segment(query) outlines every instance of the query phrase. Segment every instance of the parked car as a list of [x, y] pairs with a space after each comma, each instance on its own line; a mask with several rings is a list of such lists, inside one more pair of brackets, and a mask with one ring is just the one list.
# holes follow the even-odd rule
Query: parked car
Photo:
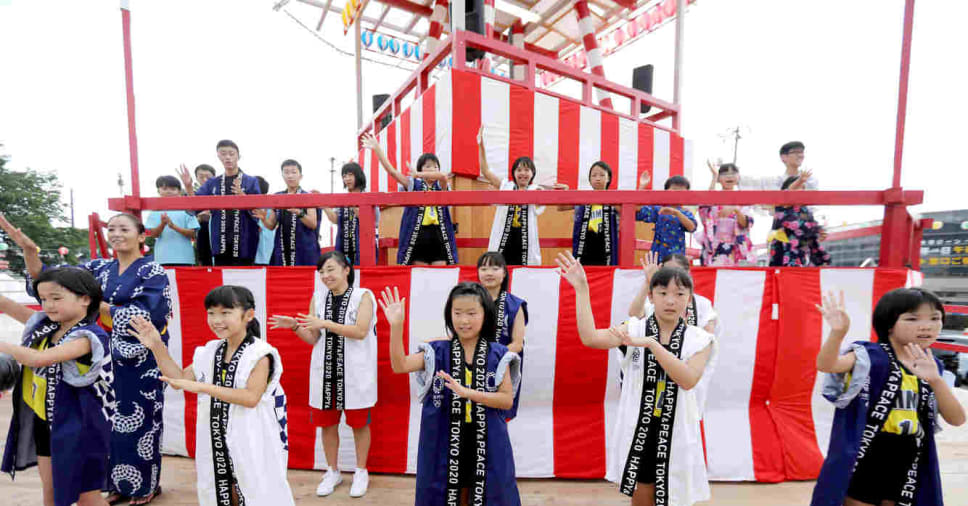
[[[952, 372], [955, 376], [955, 387], [960, 386], [964, 384], [968, 384], [968, 353], [960, 353], [955, 351], [932, 348], [932, 352], [943, 364], [945, 369]], [[968, 336], [961, 330], [945, 329], [941, 331], [937, 342], [941, 343], [959, 345], [968, 347]]]

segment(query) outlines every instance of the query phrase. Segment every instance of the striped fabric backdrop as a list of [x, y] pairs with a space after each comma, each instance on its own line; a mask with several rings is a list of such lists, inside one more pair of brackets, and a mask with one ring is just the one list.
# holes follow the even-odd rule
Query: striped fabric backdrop
[[[534, 91], [466, 71], [450, 70], [377, 135], [387, 157], [399, 170], [407, 172], [406, 163], [414, 168], [420, 155], [426, 152], [435, 153], [441, 161], [441, 171], [476, 178], [480, 172], [476, 136], [482, 124], [485, 128], [488, 166], [497, 173], [506, 172], [510, 175], [510, 165], [518, 156], [531, 156], [537, 167], [537, 182], [543, 184], [564, 183], [573, 189], [590, 189], [586, 173], [593, 162], [604, 159], [613, 169], [613, 189], [635, 189], [638, 176], [646, 170], [652, 174], [652, 186], [660, 190], [665, 180], [672, 175], [690, 176], [692, 164], [692, 144], [676, 134], [582, 105], [577, 102]], [[369, 191], [398, 191], [380, 167], [376, 155], [368, 150], [360, 150], [359, 161], [370, 182]]]
[[[710, 479], [772, 481], [815, 479], [827, 447], [834, 408], [819, 396], [814, 360], [827, 330], [814, 306], [826, 290], [844, 290], [853, 326], [847, 340], [871, 339], [871, 312], [880, 295], [906, 284], [908, 271], [887, 269], [694, 269], [697, 292], [711, 299], [723, 320], [719, 360], [709, 396], [703, 425]], [[617, 353], [585, 348], [577, 337], [573, 290], [552, 268], [513, 268], [510, 290], [528, 301], [530, 311], [519, 416], [509, 424], [518, 477], [603, 478], [609, 441], [619, 394]], [[200, 269], [180, 268], [168, 271], [176, 299], [169, 350], [185, 366], [196, 348], [212, 338], [202, 301], [209, 290], [223, 283], [250, 287], [258, 303], [257, 315], [264, 328], [267, 315], [306, 312], [318, 280], [311, 268]], [[368, 467], [374, 472], [415, 473], [420, 418], [414, 383], [407, 375], [392, 374], [389, 361], [389, 326], [378, 310], [379, 370], [379, 401], [372, 413], [372, 444]], [[398, 286], [409, 307], [405, 337], [411, 348], [423, 340], [444, 335], [442, 312], [447, 294], [456, 282], [476, 279], [474, 267], [431, 268], [369, 267], [357, 272], [358, 284], [377, 293], [385, 286]], [[321, 432], [310, 419], [308, 404], [309, 347], [288, 330], [271, 330], [267, 340], [281, 352], [284, 370], [282, 382], [289, 399], [290, 468], [324, 468]], [[625, 320], [627, 307], [644, 278], [641, 270], [588, 267], [596, 325], [602, 328]], [[177, 455], [194, 455], [195, 396], [167, 389], [163, 449]], [[343, 425], [340, 464], [347, 469], [355, 468], [351, 431]]]

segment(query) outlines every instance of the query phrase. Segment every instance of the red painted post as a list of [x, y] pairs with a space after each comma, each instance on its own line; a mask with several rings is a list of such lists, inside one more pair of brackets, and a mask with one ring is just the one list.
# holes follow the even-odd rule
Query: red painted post
[[376, 219], [374, 207], [371, 205], [361, 205], [358, 207], [359, 217], [359, 224], [360, 266], [371, 266], [376, 265], [376, 253], [375, 249], [376, 239], [375, 235]]
[[89, 216], [88, 220], [89, 226], [88, 236], [89, 244], [89, 254], [91, 259], [96, 259], [95, 253], [97, 246], [95, 221], [96, 213]]
[[622, 204], [620, 210], [619, 241], [619, 266], [634, 267], [635, 261], [635, 218], [637, 206], [634, 204]]
[[[594, 26], [592, 22], [587, 0], [577, 0], [574, 5], [578, 20], [579, 28], [584, 48], [587, 55], [589, 68], [593, 74], [604, 78], [603, 59], [602, 52], [595, 37]], [[612, 104], [611, 95], [603, 89], [596, 88], [596, 93], [600, 106], [608, 108], [612, 108]], [[585, 86], [591, 86], [587, 82]]]
[[[132, 195], [140, 198], [140, 185], [135, 114], [135, 107], [131, 43], [130, 16], [130, 10], [127, 0], [122, 0], [121, 5], [123, 40], [123, 49], [125, 72], [127, 113]], [[140, 217], [140, 210], [131, 210], [135, 215]]]

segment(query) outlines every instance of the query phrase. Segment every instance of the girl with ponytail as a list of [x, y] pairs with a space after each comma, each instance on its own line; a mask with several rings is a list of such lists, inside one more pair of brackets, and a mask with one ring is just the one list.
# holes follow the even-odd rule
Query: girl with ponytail
[[286, 477], [288, 454], [285, 395], [280, 383], [282, 364], [278, 351], [260, 338], [259, 324], [255, 317], [255, 302], [251, 291], [243, 287], [226, 285], [215, 288], [205, 298], [208, 325], [217, 338], [195, 349], [192, 363], [183, 369], [173, 360], [154, 326], [141, 317], [133, 320], [131, 334], [153, 353], [163, 374], [159, 379], [173, 388], [197, 394], [196, 459], [198, 502], [205, 506], [228, 506], [246, 504], [295, 504]]

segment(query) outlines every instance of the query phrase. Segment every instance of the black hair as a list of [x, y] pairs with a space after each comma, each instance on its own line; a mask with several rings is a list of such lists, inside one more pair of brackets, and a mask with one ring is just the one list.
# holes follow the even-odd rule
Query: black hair
[[496, 341], [497, 325], [497, 319], [495, 305], [488, 292], [481, 284], [474, 282], [460, 282], [451, 291], [445, 305], [444, 312], [445, 326], [450, 336], [456, 335], [451, 314], [454, 298], [459, 297], [468, 296], [477, 297], [484, 311], [484, 319], [479, 336], [489, 341]]
[[504, 274], [504, 278], [501, 284], [501, 291], [507, 291], [509, 282], [509, 274], [506, 261], [502, 253], [495, 251], [487, 251], [478, 258], [477, 265], [477, 269], [479, 269], [483, 266], [494, 266], [503, 268]]
[[240, 151], [236, 143], [231, 140], [226, 139], [218, 141], [216, 150], [223, 148], [228, 147], [232, 148], [236, 150], [237, 154], [240, 154]]
[[[233, 308], [239, 308], [244, 312], [251, 309], [255, 310], [255, 303], [253, 294], [249, 289], [242, 286], [232, 285], [222, 285], [211, 290], [206, 296], [204, 300], [204, 305], [207, 310], [214, 307]], [[257, 319], [253, 318], [248, 324], [246, 330], [247, 334], [257, 337], [261, 337], [260, 325]]]
[[693, 292], [693, 285], [692, 278], [686, 270], [676, 267], [662, 267], [654, 274], [650, 282], [650, 292], [658, 286], [664, 287], [669, 285], [670, 282], [674, 282], [678, 286], [682, 288], [686, 288]]
[[268, 182], [264, 177], [260, 176], [255, 176], [258, 181], [261, 193], [264, 194], [268, 194], [269, 190], [269, 184]]
[[293, 159], [287, 159], [282, 162], [282, 163], [280, 167], [281, 170], [288, 166], [296, 166], [299, 171], [300, 174], [302, 174], [303, 170], [300, 163], [297, 161]]
[[528, 183], [530, 185], [534, 180], [536, 176], [536, 167], [533, 160], [527, 156], [521, 156], [514, 160], [511, 166], [512, 176], [514, 171], [519, 165], [523, 165], [531, 170], [532, 176]]
[[683, 186], [688, 190], [692, 187], [689, 181], [686, 177], [679, 175], [675, 175], [670, 177], [665, 181], [664, 185], [664, 189], [668, 190], [672, 185]]
[[682, 269], [688, 272], [690, 269], [691, 262], [690, 262], [689, 258], [682, 254], [678, 253], [672, 253], [662, 258], [661, 263], [664, 265], [670, 261], [686, 266]]
[[589, 181], [591, 176], [591, 171], [596, 167], [600, 167], [606, 172], [608, 179], [607, 178], [606, 189], [608, 189], [612, 181], [613, 173], [611, 168], [605, 161], [600, 160], [593, 163], [590, 167], [588, 173]]
[[438, 157], [432, 153], [422, 153], [418, 159], [415, 169], [417, 171], [423, 171], [423, 167], [427, 161], [431, 161], [435, 163], [440, 171], [441, 167]]
[[156, 179], [156, 188], [173, 188], [181, 191], [181, 184], [179, 180], [175, 176], [167, 175], [162, 175]]
[[343, 268], [349, 267], [349, 273], [347, 277], [348, 285], [353, 286], [355, 279], [355, 271], [352, 263], [342, 251], [332, 250], [323, 254], [317, 263], [317, 272], [322, 270], [323, 267], [326, 262], [331, 259], [337, 262]]
[[[124, 217], [128, 219], [135, 227], [139, 234], [146, 234], [146, 229], [144, 225], [141, 220], [132, 214], [128, 213], [119, 213], [109, 218], [107, 222], [108, 224], [115, 219], [119, 217]], [[143, 247], [145, 243], [144, 241], [140, 241], [140, 245]]]
[[212, 174], [213, 178], [216, 174], [216, 170], [210, 165], [206, 164], [200, 164], [194, 168], [194, 173], [197, 179], [198, 171], [206, 171]]
[[718, 174], [721, 175], [728, 172], [734, 172], [738, 173], [739, 169], [737, 165], [733, 163], [724, 163], [719, 166], [718, 170]]
[[799, 176], [790, 176], [785, 180], [781, 186], [781, 190], [787, 190], [798, 178], [799, 180]]
[[799, 141], [791, 141], [782, 145], [779, 151], [780, 156], [789, 154], [789, 152], [795, 149], [801, 149], [801, 150], [805, 149], [805, 145]]
[[944, 304], [933, 292], [920, 288], [900, 288], [888, 292], [879, 299], [874, 309], [872, 317], [872, 325], [878, 337], [878, 342], [889, 342], [890, 331], [895, 325], [900, 316], [904, 313], [916, 311], [921, 305], [926, 304], [941, 312], [943, 322], [945, 315]]
[[99, 284], [92, 274], [86, 270], [75, 267], [64, 267], [44, 270], [33, 280], [33, 291], [39, 296], [38, 287], [41, 283], [50, 282], [56, 283], [68, 291], [78, 296], [88, 296], [90, 300], [84, 320], [93, 323], [98, 316], [103, 295]]
[[341, 169], [341, 177], [349, 173], [353, 174], [355, 181], [354, 186], [362, 191], [366, 189], [367, 183], [366, 176], [359, 164], [355, 162], [346, 162]]

